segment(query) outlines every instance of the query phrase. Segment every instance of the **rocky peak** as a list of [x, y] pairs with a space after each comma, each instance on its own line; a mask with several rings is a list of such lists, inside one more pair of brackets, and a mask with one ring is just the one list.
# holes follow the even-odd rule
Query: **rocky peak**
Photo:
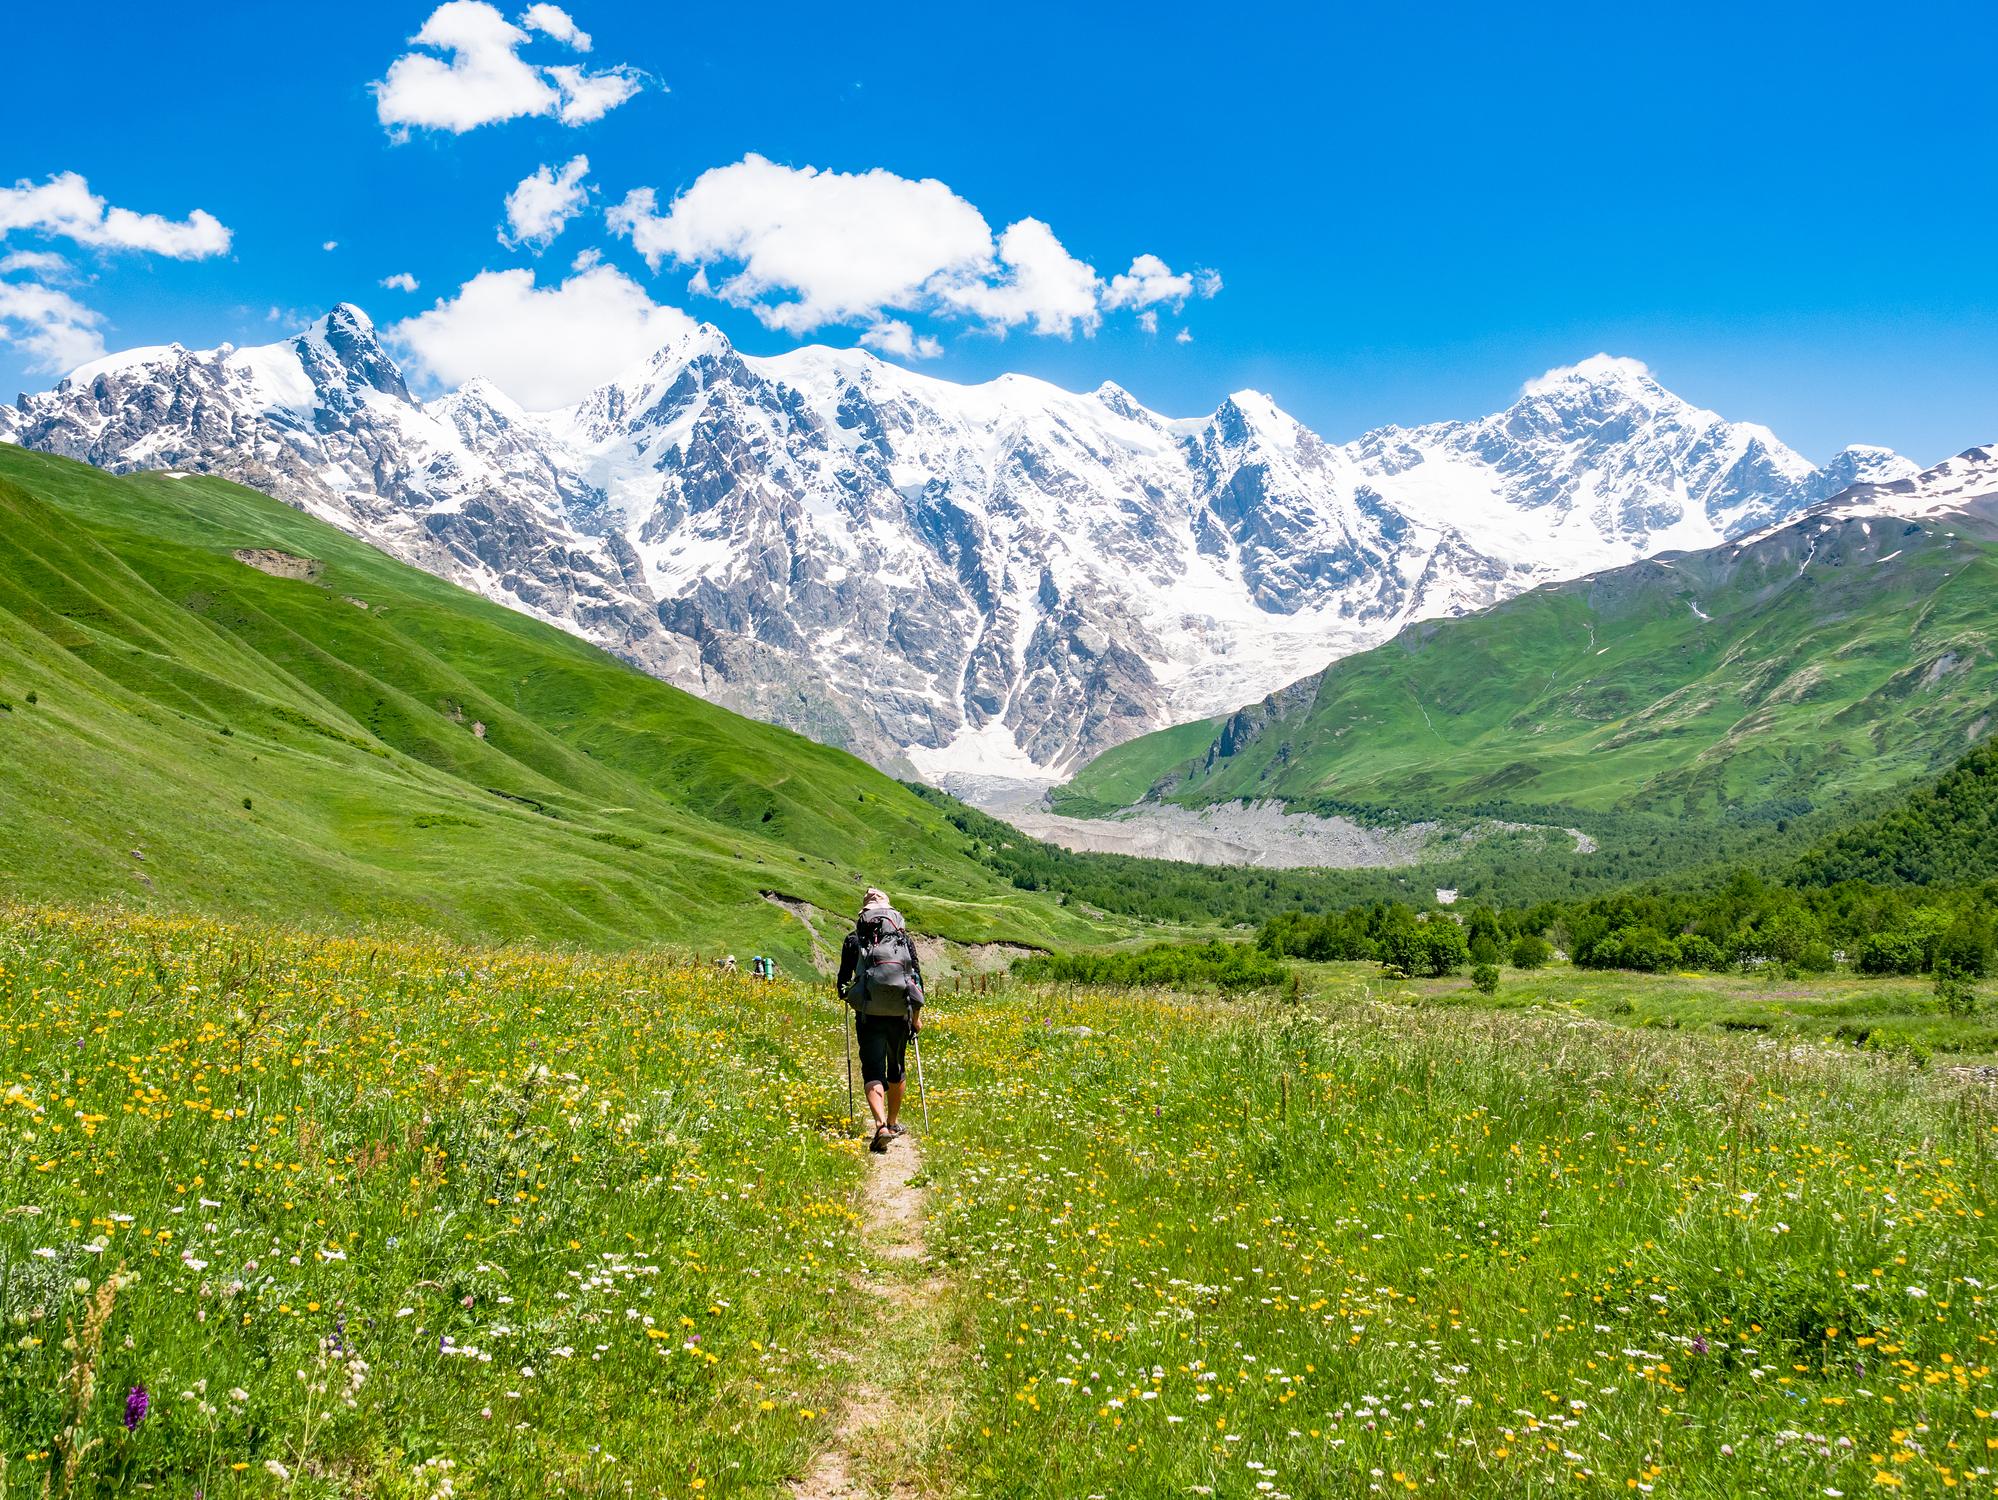
[[301, 361], [317, 386], [366, 386], [405, 403], [412, 399], [399, 368], [383, 347], [371, 319], [360, 307], [342, 302], [294, 342]]

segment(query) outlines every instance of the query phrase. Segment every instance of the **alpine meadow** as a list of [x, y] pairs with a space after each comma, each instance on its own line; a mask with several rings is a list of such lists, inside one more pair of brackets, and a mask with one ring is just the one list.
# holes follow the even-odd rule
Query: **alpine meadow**
[[[1989, 11], [1590, 13], [1453, 3], [1419, 17], [1364, 7], [1009, 11], [725, 11], [426, 0], [237, 16], [103, 1], [13, 17], [21, 67], [0, 109], [0, 462], [0, 1495], [60, 1500], [1285, 1500], [1998, 1496], [1998, 480], [1991, 111], [1934, 67], [1998, 43]], [[1827, 98], [1854, 62], [1925, 84], [1874, 110]]]

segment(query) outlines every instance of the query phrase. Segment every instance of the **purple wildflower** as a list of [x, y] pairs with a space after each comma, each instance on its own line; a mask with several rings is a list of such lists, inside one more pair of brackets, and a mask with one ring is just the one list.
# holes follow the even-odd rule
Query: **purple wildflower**
[[132, 1386], [129, 1390], [125, 1406], [124, 1425], [128, 1431], [135, 1430], [147, 1416], [150, 1404], [148, 1390], [141, 1384]]
[[1704, 1336], [1697, 1336], [1693, 1339], [1691, 1347], [1695, 1353], [1703, 1355], [1709, 1352], [1709, 1342]]

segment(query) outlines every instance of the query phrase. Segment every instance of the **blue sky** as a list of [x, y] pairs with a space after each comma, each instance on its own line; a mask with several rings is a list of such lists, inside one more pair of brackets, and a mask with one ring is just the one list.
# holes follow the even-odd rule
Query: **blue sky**
[[[641, 335], [670, 333], [673, 306], [718, 324], [749, 353], [869, 336], [953, 380], [1021, 369], [1081, 389], [1111, 378], [1172, 415], [1206, 412], [1230, 389], [1261, 388], [1326, 436], [1496, 410], [1536, 373], [1601, 350], [1643, 359], [1667, 385], [1732, 417], [1762, 421], [1814, 459], [1851, 440], [1887, 443], [1924, 462], [1998, 435], [1998, 164], [1988, 91], [1962, 60], [1988, 55], [1998, 30], [1992, 6], [1086, 7], [567, 5], [593, 45], [580, 52], [552, 9], [502, 52], [524, 71], [481, 92], [434, 78], [444, 50], [409, 45], [435, 6], [418, 2], [310, 7], [33, 6], [8, 22], [15, 66], [0, 100], [0, 189], [79, 173], [90, 195], [165, 224], [75, 219], [77, 196], [16, 198], [0, 271], [0, 392], [46, 387], [52, 346], [267, 342], [344, 298], [401, 332], [415, 367], [449, 379], [482, 362], [522, 400], [564, 392]], [[541, 167], [552, 182], [580, 154], [586, 205], [545, 244], [500, 242], [508, 194]], [[456, 22], [509, 29], [528, 12], [511, 3]], [[402, 56], [435, 59], [378, 96]], [[30, 348], [57, 297], [71, 322]], [[1158, 257], [1157, 273], [1117, 283], [1140, 255]]]

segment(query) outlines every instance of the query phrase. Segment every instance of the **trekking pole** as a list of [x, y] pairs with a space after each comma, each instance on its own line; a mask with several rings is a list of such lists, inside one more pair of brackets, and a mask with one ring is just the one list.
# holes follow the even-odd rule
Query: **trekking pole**
[[925, 1135], [929, 1131], [930, 1123], [919, 1035], [911, 1038], [914, 1048], [919, 1084], [919, 1092], [925, 1125]]
[[855, 1112], [853, 1082], [852, 1034], [846, 1023], [845, 1011], [847, 1007], [842, 997], [838, 1002], [842, 1015], [840, 1023], [843, 1039], [843, 1052], [846, 1062], [849, 1111], [849, 1137], [855, 1132]]

